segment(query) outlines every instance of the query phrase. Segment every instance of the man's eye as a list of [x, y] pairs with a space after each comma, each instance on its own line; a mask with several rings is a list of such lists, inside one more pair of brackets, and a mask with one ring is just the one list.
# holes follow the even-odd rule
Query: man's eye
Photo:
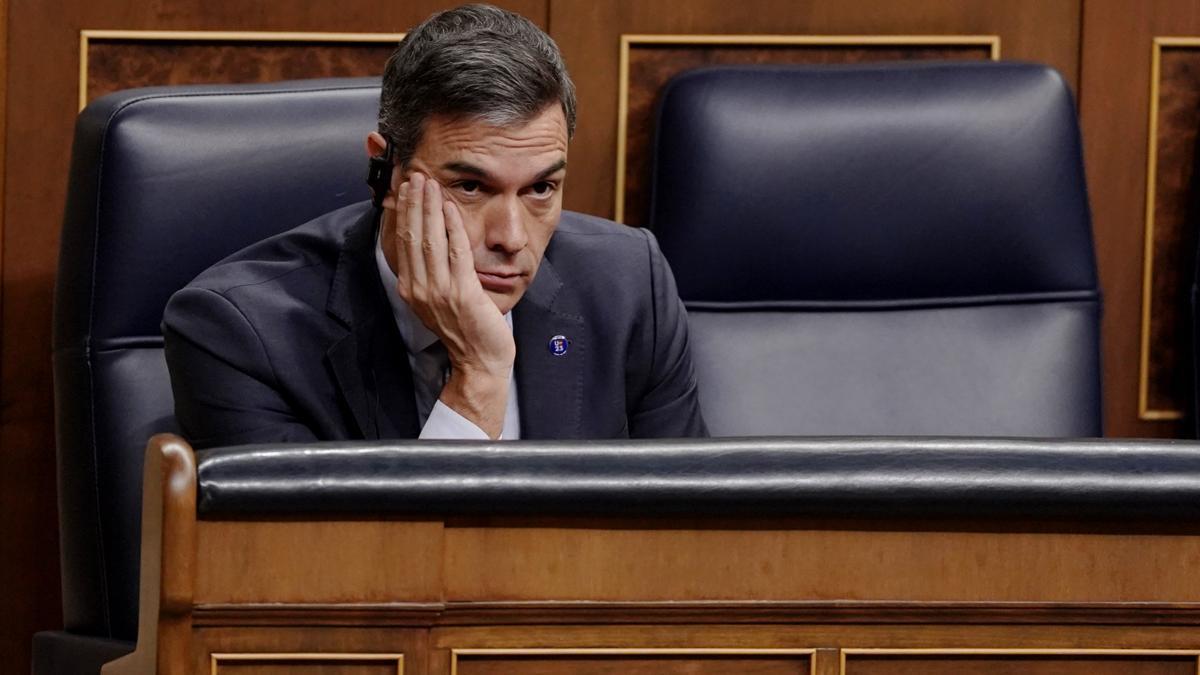
[[470, 194], [474, 194], [479, 192], [481, 188], [480, 181], [469, 180], [458, 182], [453, 186], [465, 193]]
[[540, 196], [546, 196], [553, 192], [555, 187], [553, 183], [546, 181], [542, 181], [532, 185], [530, 189], [533, 194]]

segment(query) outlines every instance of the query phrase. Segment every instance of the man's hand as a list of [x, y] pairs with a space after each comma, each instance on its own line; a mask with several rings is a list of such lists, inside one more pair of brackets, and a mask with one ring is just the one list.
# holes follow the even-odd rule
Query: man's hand
[[475, 424], [492, 438], [498, 438], [502, 431], [511, 374], [516, 352], [512, 334], [500, 311], [484, 291], [476, 274], [471, 245], [457, 204], [444, 197], [441, 184], [416, 171], [395, 189], [395, 196], [384, 200], [384, 217], [392, 220], [393, 243], [397, 262], [398, 292], [424, 324], [438, 336], [447, 349], [451, 363], [451, 375], [439, 398], [442, 402]]

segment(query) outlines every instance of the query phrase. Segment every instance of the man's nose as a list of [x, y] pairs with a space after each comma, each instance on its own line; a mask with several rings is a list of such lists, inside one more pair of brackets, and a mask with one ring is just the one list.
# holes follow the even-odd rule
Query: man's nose
[[522, 250], [527, 245], [527, 234], [519, 197], [505, 195], [497, 199], [489, 211], [486, 223], [485, 242], [488, 250], [498, 251], [511, 254]]

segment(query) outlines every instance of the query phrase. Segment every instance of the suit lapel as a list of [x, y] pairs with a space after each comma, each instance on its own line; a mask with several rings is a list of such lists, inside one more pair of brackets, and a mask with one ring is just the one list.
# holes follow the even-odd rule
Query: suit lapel
[[350, 412], [359, 436], [366, 439], [393, 438], [414, 438], [419, 434], [412, 383], [412, 376], [405, 349], [394, 321], [375, 263], [375, 212], [371, 209], [349, 229], [336, 267], [326, 310], [345, 327], [346, 333], [332, 344], [325, 356], [333, 373], [343, 402]]
[[[521, 435], [523, 439], [579, 438], [583, 436], [582, 419], [585, 363], [588, 347], [584, 321], [574, 300], [547, 258], [543, 260], [532, 284], [513, 312], [513, 325], [517, 351], [515, 367], [521, 418]], [[565, 354], [557, 355], [552, 351], [550, 343], [555, 336], [563, 336], [570, 341]]]

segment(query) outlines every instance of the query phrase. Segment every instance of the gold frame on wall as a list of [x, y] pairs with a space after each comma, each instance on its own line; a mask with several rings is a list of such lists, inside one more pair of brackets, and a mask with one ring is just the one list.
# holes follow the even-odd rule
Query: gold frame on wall
[[353, 33], [230, 31], [154, 31], [85, 29], [80, 31], [79, 106], [80, 111], [87, 105], [88, 48], [92, 40], [114, 40], [160, 42], [186, 41], [193, 42], [265, 42], [362, 43], [366, 44], [387, 43], [397, 44], [404, 37], [405, 33]]
[[627, 156], [626, 140], [627, 130], [630, 51], [633, 45], [724, 45], [747, 46], [873, 46], [887, 45], [989, 47], [991, 60], [1000, 60], [1000, 37], [996, 35], [781, 35], [647, 34], [622, 34], [620, 46], [618, 120], [614, 220], [622, 223], [624, 219], [625, 179]]
[[810, 675], [816, 675], [816, 649], [764, 648], [760, 649], [750, 648], [479, 648], [452, 649], [450, 675], [458, 675], [458, 661], [460, 656], [584, 656], [592, 655], [605, 656], [686, 656], [690, 655], [735, 656], [807, 656], [810, 662]]
[[1141, 314], [1138, 389], [1138, 419], [1144, 421], [1175, 421], [1183, 419], [1184, 411], [1149, 409], [1149, 369], [1150, 337], [1152, 314], [1152, 291], [1154, 267], [1154, 237], [1157, 166], [1157, 123], [1159, 108], [1161, 65], [1161, 52], [1164, 47], [1200, 49], [1200, 37], [1163, 37], [1157, 36], [1152, 39], [1146, 180], [1142, 304]]
[[921, 655], [972, 656], [1008, 655], [1013, 656], [1109, 656], [1114, 657], [1167, 656], [1191, 657], [1197, 659], [1197, 674], [1200, 675], [1200, 650], [1174, 649], [1065, 649], [1043, 648], [901, 648], [897, 649], [881, 648], [849, 648], [840, 650], [839, 661], [839, 675], [846, 675], [847, 656], [863, 655], [874, 656], [917, 656]]
[[219, 675], [218, 670], [221, 663], [276, 661], [375, 661], [380, 662], [395, 661], [396, 667], [396, 675], [404, 675], [404, 655], [397, 653], [330, 653], [304, 652], [302, 653], [214, 653], [210, 654], [211, 675]]

